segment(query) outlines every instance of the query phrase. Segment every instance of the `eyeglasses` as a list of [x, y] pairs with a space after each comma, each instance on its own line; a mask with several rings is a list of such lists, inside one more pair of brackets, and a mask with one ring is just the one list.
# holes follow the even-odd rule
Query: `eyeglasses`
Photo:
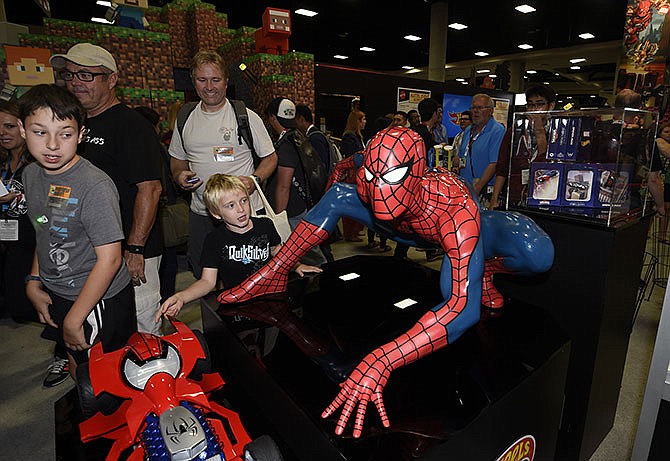
[[66, 81], [72, 81], [75, 75], [76, 75], [79, 80], [85, 82], [89, 82], [93, 81], [96, 76], [105, 75], [110, 75], [104, 72], [96, 73], [85, 71], [72, 72], [67, 70], [62, 70], [58, 72], [60, 78]]
[[470, 110], [475, 111], [479, 111], [487, 109], [490, 109], [494, 106], [472, 106], [471, 105]]
[[471, 122], [471, 119], [467, 118], [468, 119], [464, 118], [462, 118], [459, 120], [459, 124], [461, 122]]
[[526, 108], [529, 109], [539, 109], [543, 107], [548, 105], [549, 104], [545, 101], [543, 101], [541, 102], [532, 103], [528, 102], [526, 104]]

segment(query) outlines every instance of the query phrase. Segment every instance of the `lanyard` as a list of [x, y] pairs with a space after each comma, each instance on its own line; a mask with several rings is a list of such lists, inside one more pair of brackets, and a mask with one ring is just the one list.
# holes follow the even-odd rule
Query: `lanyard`
[[472, 156], [471, 151], [472, 146], [484, 130], [485, 126], [480, 130], [474, 135], [473, 135], [471, 127], [470, 138], [468, 144], [466, 148], [464, 157], [466, 164], [470, 164], [469, 165], [473, 179], [475, 177], [473, 163], [472, 159], [468, 160], [468, 153]]

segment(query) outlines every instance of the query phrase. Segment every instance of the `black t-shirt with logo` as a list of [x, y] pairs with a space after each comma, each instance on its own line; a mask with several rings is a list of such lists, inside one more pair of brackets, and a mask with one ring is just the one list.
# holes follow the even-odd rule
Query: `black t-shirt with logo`
[[260, 217], [252, 218], [253, 228], [242, 234], [232, 232], [223, 224], [208, 234], [205, 240], [201, 257], [201, 267], [206, 268], [216, 268], [225, 288], [235, 287], [267, 263], [271, 257], [271, 248], [281, 243], [281, 239], [273, 223], [269, 218]]
[[[86, 126], [89, 130], [81, 145], [83, 149], [81, 155], [107, 174], [115, 184], [119, 193], [123, 228], [125, 236], [127, 239], [133, 224], [135, 200], [137, 195], [137, 184], [145, 181], [161, 179], [160, 148], [159, 140], [151, 124], [137, 112], [122, 104], [116, 104], [99, 115], [87, 119]], [[149, 258], [162, 254], [163, 245], [160, 220], [156, 219], [155, 223], [145, 244], [144, 257]]]

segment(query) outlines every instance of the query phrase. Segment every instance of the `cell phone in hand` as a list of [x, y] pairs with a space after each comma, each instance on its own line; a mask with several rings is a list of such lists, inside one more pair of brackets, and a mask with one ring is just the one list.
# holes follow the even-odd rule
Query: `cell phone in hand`
[[201, 180], [197, 177], [192, 177], [192, 178], [186, 180], [187, 183], [192, 184], [196, 183]]

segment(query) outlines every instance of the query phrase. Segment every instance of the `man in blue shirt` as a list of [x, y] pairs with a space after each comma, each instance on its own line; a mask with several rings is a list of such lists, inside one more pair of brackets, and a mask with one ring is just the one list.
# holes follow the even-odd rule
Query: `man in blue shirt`
[[490, 194], [493, 184], [499, 148], [505, 133], [505, 127], [493, 118], [493, 102], [490, 96], [485, 94], [475, 94], [472, 99], [472, 107], [470, 108], [472, 116], [472, 125], [466, 128], [459, 149], [460, 165], [463, 166], [460, 172], [463, 178], [472, 185], [476, 194], [483, 198]]

